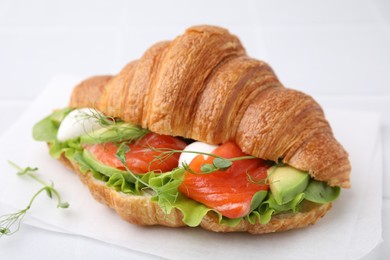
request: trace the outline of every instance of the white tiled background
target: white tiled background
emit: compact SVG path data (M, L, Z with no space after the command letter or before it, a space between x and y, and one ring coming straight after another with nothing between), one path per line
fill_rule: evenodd
M110 74L118 72L128 61L140 57L146 48L157 41L170 39L183 32L186 27L196 24L213 24L226 27L240 37L249 54L254 57L266 60L273 67L280 79L286 86L298 89L317 97L323 103L331 104L335 107L378 111L382 114L384 126L385 158L389 155L390 143L390 1L384 0L363 1L347 0L343 1L331 0L326 1L312 0L288 1L245 0L233 1L222 0L174 1L120 1L86 0L82 1L16 0L0 0L0 110L4 111L0 125L0 134L5 131L14 120L23 113L44 88L53 76L59 73L65 73L83 77L99 74ZM389 192L387 188L384 198L384 218L390 217ZM384 236L389 246L389 223L384 223ZM390 255L383 245L372 257L382 256L386 251ZM385 170L390 169L390 162L385 162Z
M51 77L60 72L85 76L102 73L116 73L127 61L140 57L147 47L159 40L170 39L179 34L189 25L206 23L224 26L240 36L250 55L269 62L285 84L313 94L324 95L381 95L389 93L390 79L390 29L390 2L385 0L367 1L348 0L344 1L331 0L327 1L310 0L300 1L228 1L224 0L210 1L205 0L193 1L53 1L1 0L0 5L0 82L2 99L30 100L37 96Z

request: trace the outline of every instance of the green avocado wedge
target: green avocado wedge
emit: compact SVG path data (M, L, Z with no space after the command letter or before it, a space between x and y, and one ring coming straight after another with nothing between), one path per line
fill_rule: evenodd
M121 123L116 123L94 131L90 133L80 136L80 144L93 144L111 142L115 142L119 143L126 140L137 140L139 139L149 132L148 130L132 124L120 122Z
M288 203L294 199L297 195L305 190L308 185L310 178L309 174L306 173L289 166L274 166L268 169L268 178L270 185L270 189L273 195L276 202L280 205Z
M84 150L83 153L83 158L86 163L94 170L108 177L110 177L116 174L120 174L120 175L124 176L125 180L131 183L134 183L135 181L134 177L130 175L127 171L114 168L106 165L98 161L88 150Z

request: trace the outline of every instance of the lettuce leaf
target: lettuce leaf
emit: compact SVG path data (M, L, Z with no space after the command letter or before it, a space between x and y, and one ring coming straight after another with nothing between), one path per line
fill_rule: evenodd
M128 182L126 181L125 176L119 173L117 173L108 178L107 185L109 187L110 187L114 188L116 191L120 191L124 193L131 194L135 194L135 186L133 183L132 185Z
M70 160L74 160L74 155L77 151L82 152L83 149L81 144L79 143L78 139L71 139L65 142L60 142L56 140L49 141L50 147L49 152L51 156L57 159L63 154L65 154L66 158Z
M336 200L340 193L340 187L332 187L328 185L324 182L317 181L312 179L304 192L305 194L305 199L310 201L312 202L319 203L321 204L330 202Z
M66 115L72 111L72 109L68 107L63 109L54 111L52 114L46 117L34 125L32 133L34 139L38 141L47 141L45 142L53 141L57 139L57 134L59 126L61 122L65 117Z
M262 201L257 209L252 211L246 218L249 222L249 223L254 224L258 221L262 224L267 224L270 220L273 215L291 211L294 212L298 212L300 203L303 201L305 194L301 193L297 195L289 202L282 205L278 204L271 192L268 192L266 200Z
M281 205L277 203L277 202L272 194L273 193L269 193L267 200L264 201L260 206L260 212L265 212L270 209L276 210L274 211L277 212L284 212L288 211L297 212L299 211L298 205L302 202L305 197L305 193L301 193L297 195L289 202Z
M157 201L160 207L168 214L170 213L172 209L176 208L182 212L183 216L183 222L187 225L191 227L195 227L199 225L204 217L211 209L204 205L191 199L190 199L178 191L175 196L157 196ZM170 203L172 199L174 199L174 203Z
M267 224L271 219L272 215L273 215L277 212L273 209L270 208L263 211L256 210L249 213L245 218L250 224L256 224L257 221L262 224Z

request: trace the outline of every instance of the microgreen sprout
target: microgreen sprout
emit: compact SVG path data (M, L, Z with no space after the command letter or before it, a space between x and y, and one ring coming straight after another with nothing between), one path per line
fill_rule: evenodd
M120 120L114 117L105 115L97 110L89 108L88 111L89 112L83 111L79 117L78 118L79 120L84 121L88 119L93 119L98 122L99 125L103 127L107 127L108 126L113 125L119 122Z
M38 168L27 167L23 169L23 168L10 161L7 162L19 171L16 173L21 176L28 176L40 183L44 186L36 192L30 200L27 206L23 209L17 212L4 215L0 217L0 238L4 235L11 235L18 231L20 227L22 221L24 217L27 212L31 207L34 201L42 192L46 192L46 193L51 199L54 195L57 199L57 208L69 208L69 203L61 201L60 193L54 188L54 183L49 184L45 182L35 175L38 170Z
M268 175L265 179L263 178L255 178L247 171L246 173L247 179L249 182L254 184L261 185L267 185L269 184L268 179Z
M126 155L131 149L127 143L122 143L118 148L115 156L120 161L127 172L135 179L145 187L142 190L147 192L147 189L151 190L155 194L153 194L159 201L163 201L171 205L171 202L175 203L180 193L175 189L177 188L173 186L167 189L166 186L170 183L174 182L175 178L171 175L168 179L162 180L165 186L163 189L159 186L150 185L148 182L143 180L141 176L134 173L132 171L126 164ZM156 172L155 171L150 171L142 175L152 174ZM165 213L166 211L165 206L161 206Z
M125 142L121 144L120 145L117 150L115 157L122 163L125 169L131 176L137 180L146 187L150 188L154 191L157 192L157 190L144 181L131 171L127 165L126 160L126 154L130 151L130 147Z
M255 180L247 171L247 179L251 182L255 184L264 184L269 185L270 183L269 178L270 180L270 176L271 177L278 167L284 167L285 165L286 164L281 161L282 160L278 160L278 162L272 166L268 171L267 169L267 177L264 179L260 179L259 181ZM276 181L273 182L279 182L280 180Z

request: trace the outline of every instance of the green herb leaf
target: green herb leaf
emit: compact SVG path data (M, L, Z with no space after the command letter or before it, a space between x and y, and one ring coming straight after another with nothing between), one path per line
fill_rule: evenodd
M3 235L8 235L10 233L10 229L6 228L0 228L0 235L1 233L0 237Z
M317 181L312 179L309 183L305 191L304 190L305 195L305 199L316 203L327 203L333 201L339 196L340 192L340 187L331 187L324 182Z
M52 188L50 187L46 187L46 189L45 189L48 196L48 197L52 198Z
M69 206L70 206L68 202L62 202L58 204L57 207L60 208L69 208Z
M220 169L223 170L227 169L232 166L232 162L228 159L218 157L213 160L213 164L215 167Z
M213 164L203 164L200 169L202 173L210 173L214 172L218 170Z
M130 151L130 147L128 146L126 142L124 142L120 144L116 153L116 157L124 164L126 164L126 154Z

